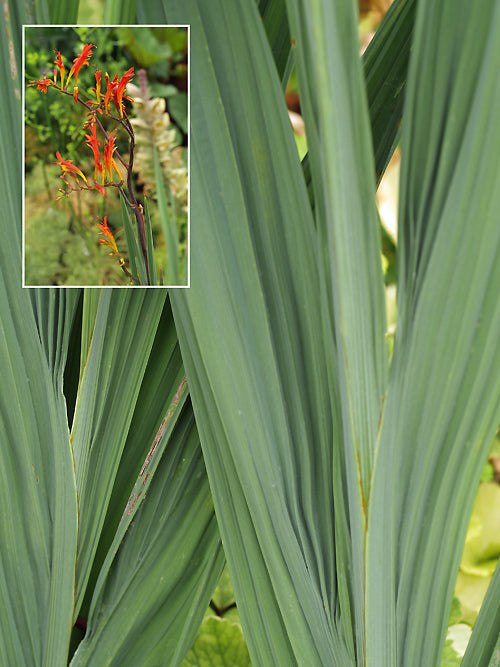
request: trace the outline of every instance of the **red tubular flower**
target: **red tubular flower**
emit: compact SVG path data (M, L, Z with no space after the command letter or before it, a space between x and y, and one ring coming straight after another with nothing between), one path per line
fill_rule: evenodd
M103 239L98 239L98 243L108 246L113 251L108 254L111 255L118 255L118 251L116 243L113 235L107 224L107 215L102 220L102 224L98 223L97 224L101 231L100 233L107 237Z
M92 123L92 129L91 134L85 134L87 144L92 150L94 155L95 165L94 180L97 181L97 175L99 172L102 176L103 171L103 167L101 162L101 158L99 149L100 143L96 136L96 124L94 119Z
M62 170L64 175L65 173L70 174L75 177L77 176L81 177L87 184L87 180L85 176L77 167L72 164L72 160L64 160L60 154L57 150L56 155L58 162L53 162L53 164L59 164Z
M75 88L77 85L77 81L79 72L84 63L87 67L89 64L88 59L92 54L92 48L96 48L96 46L92 44L85 44L85 45L80 55L75 58L73 62L74 63L70 70L67 81L66 85L66 89L74 72L75 78Z
M108 195L104 186L96 182L95 181L94 188L101 192L101 194L105 197Z
M50 79L47 78L45 74L44 74L43 78L37 81L35 80L30 80L29 84L27 85L32 86L37 85L37 90L40 90L46 94L48 86L50 86L54 85L54 82Z
M132 67L123 75L118 84L116 89L116 93L115 103L120 114L120 117L123 118L123 98L126 86L131 79L133 78L134 74L134 67Z
M113 182L112 168L113 170L113 167L120 178L120 185L124 182L118 169L116 162L113 157L115 149L114 142L115 144L114 130L109 134L109 138L104 147L104 156L105 176L107 179L109 175L109 180L112 184Z
M55 61L54 59L54 63L58 68L60 73L61 79L61 89L65 88L64 87L65 68L62 62L61 55L62 54L58 51L54 51L57 55L57 57ZM56 81L53 82L56 83Z
M114 90L118 84L118 75L116 75L110 83L109 77L106 71L105 76L107 87L104 103L105 114L108 115L109 111L109 104L113 96Z

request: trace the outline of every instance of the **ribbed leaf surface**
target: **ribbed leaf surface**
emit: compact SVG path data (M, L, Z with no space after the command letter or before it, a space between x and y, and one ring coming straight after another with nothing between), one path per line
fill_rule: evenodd
M76 491L60 369L64 356L64 345L71 323L71 300L55 300L53 308L39 299L36 318L28 290L21 289L21 116L20 23L27 22L23 3L5 3L0 18L1 39L0 81L2 88L2 119L0 149L0 194L2 201L0 260L0 505L0 596L2 611L0 618L0 664L5 665L39 665L56 666L65 664L71 631L74 590L77 525ZM40 338L38 326L42 323L48 335Z
M344 601L342 612L346 618L352 603L357 632L356 637L358 660L363 661L364 585L364 535L371 468L387 373L384 300L378 217L375 202L375 185L372 146L364 80L359 54L357 19L354 3L308 2L291 0L287 3L309 150L322 269L322 323L325 339L325 359L329 369L332 401L341 414L342 426L335 435L333 446L338 452L340 465L344 472L338 472L337 497L347 496L353 566L351 603Z
M490 341L498 316L489 291L498 279L494 272L497 242L492 226L487 240L473 239L472 211L465 206L467 173L482 173L478 148L471 172L464 161L453 203L447 199L449 220L438 207L418 236L404 207L412 204L410 194L404 194L402 226L409 224L401 251L402 285L400 328L390 382L387 388L378 222L374 202L373 161L364 88L358 56L354 6L288 2L292 39L302 79L302 94L310 148L320 253L318 284L309 269L309 296L302 304L314 302L316 315L322 310L324 340L319 342L330 376L333 489L337 535L349 535L354 552L354 567L346 538L329 543L349 570L349 584L333 576L331 608L338 611L350 655L354 620L357 659L390 664L435 664L439 659L462 540L488 437L498 419L497 354ZM255 44L260 44L252 30L251 9L217 7L210 14L199 6L201 27L194 20L194 32L204 30L207 47L200 59L214 67L192 83L204 105L193 109L193 164L199 186L193 191L194 239L199 235L198 262L204 264L188 295L179 295L174 304L221 525L253 660L293 660L276 624L273 658L266 654L259 632L270 632L268 622L245 618L245 607L252 608L251 587L237 569L246 558L237 545L256 536L269 568L273 535L279 541L283 518L265 533L262 504L258 506L257 487L267 512L278 502L268 497L269 470L272 465L286 489L288 469L279 455L300 431L287 409L293 404L290 370L305 355L307 335L302 335L300 353L292 346L286 364L283 356L288 338L272 319L287 298L279 281L287 266L284 254L275 253L273 242L261 243L266 217L254 198L273 206L294 179L293 167L283 165L287 183L274 176L257 152L262 132L275 137L272 85L262 74L267 69L253 53L251 63L260 69L259 85L266 93L267 114L254 115L257 77L239 54L245 51L237 20L240 11ZM424 45L429 81L458 81L456 50L444 51L434 15L428 14L419 30L432 40ZM498 104L487 66L475 124L498 141L488 122ZM287 234L300 234L307 253L308 212L298 233L293 212L283 216L273 207L273 228L282 229L282 247L294 258L287 244ZM294 659L315 663L304 631L290 638L288 610L280 604L284 632L290 639ZM434 110L451 132L457 129L451 107L443 114L443 94L420 104L427 124ZM410 118L407 133L416 143L415 168L426 144L424 123ZM478 443L462 468L450 451L460 441ZM238 34L238 47L211 44L221 25L230 36ZM492 147L485 190L496 193L495 151ZM338 638L333 622L331 634L315 635L318 654ZM278 164L284 152L267 140L267 163ZM273 198L252 171L258 167L273 185ZM369 551L365 556L363 538L369 497ZM479 211L491 222L492 201L483 197ZM301 331L289 309L283 308L289 331ZM421 273L406 269L413 252L424 267ZM441 594L434 614L427 613L436 587ZM459 295L468 292L471 301L462 315ZM454 399L475 392L469 408ZM412 95L421 94L425 78L413 82ZM443 162L442 188L452 174ZM297 184L293 200L298 211L301 191ZM377 464L374 490L371 477L375 451ZM452 228L451 219L461 217L460 232ZM223 497L232 498L233 508L218 504ZM247 100L252 89L251 103L238 107L236 98ZM471 21L479 30L489 19ZM480 56L476 58L476 79L482 66ZM274 344L275 358L269 354L269 337ZM422 579L432 566L437 576ZM412 193L422 207L421 190ZM311 451L322 441L313 435ZM268 270L276 276L275 284L267 280ZM289 493L286 507L294 506L294 497ZM232 74L232 64L237 62L238 78ZM435 65L442 59L446 74ZM493 12L489 30L496 30ZM414 72L422 61L415 55ZM286 422L289 442L282 437ZM384 400L387 407L380 432ZM428 514L437 504L440 514ZM276 598L282 593L273 581ZM470 242L477 251L471 258Z
M399 274L400 278L398 329L370 499L367 562L368 660L389 665L412 664L438 664L463 541L481 471L500 416L500 356L498 346L500 315L498 288L500 277L500 227L497 220L500 203L500 126L497 119L500 108L500 8L497 3L478 4L449 2L436 3L420 1L403 128L400 216Z
M183 377L184 371L170 306L167 299L163 309L138 396L123 452L120 460L99 541L99 545L95 555L84 602L79 614L87 618L91 599L95 585L105 558L113 541L129 496L143 464L150 446Z
M192 643L224 563L217 523L186 386L171 312L163 290L102 291L97 309L89 308L95 319L89 352L79 391L74 425L75 443L80 428L81 458L76 470L87 470L81 477L80 514L84 516L81 522L80 571L81 592L76 605L85 593L87 598L80 612L88 619L87 633L73 660L73 664L99 664L115 660L128 664L179 664ZM161 421L169 400L172 404L150 449L153 426Z
M6 2L0 21L3 36L0 74L3 93L0 175L4 211L0 252L0 604L0 664L64 665L74 610L78 494L80 516L77 609L90 582L84 609L92 604L87 635L75 657L75 664L178 664L193 637L223 560L205 470L206 466L240 612L254 665L438 665L461 549L479 475L500 414L499 300L500 268L500 78L500 6L494 2L419 0L403 124L399 244L399 314L397 338L388 380L384 340L383 288L374 186L397 140L415 1L397 1L365 58L366 88L358 52L355 1L285 0L272 1L163 0L137 3L139 20L191 24L192 289L171 295L197 422L197 430L184 384L175 395L184 374L169 308L161 291L86 292L83 307L80 383L72 434L74 467L61 382L79 294L61 291L31 292L20 289L20 119L20 24L36 20L70 22L78 3L37 3L37 17L24 15L31 4ZM290 66L290 43L297 63L310 152L314 218L283 101L282 86ZM497 572L463 664L487 666L498 648ZM135 0L105 5L109 20L134 20ZM169 403L173 403L151 456L146 452ZM137 477L128 508L122 512Z
M137 0L104 0L104 23L113 24L125 24L134 23L136 16ZM158 19L155 23L159 23Z
M362 57L362 62L364 70L374 153L376 182L379 183L399 141L406 80L414 21L415 9L417 0L394 0ZM303 159L303 168L311 200L315 199L312 189L309 154Z
M166 295L163 290L108 290L101 291L85 367L80 384L72 430L72 438L80 511L79 546L77 578L77 612L82 600L120 459Z
M1 321L0 370L0 438L1 502L0 541L2 545L0 563L0 591L3 607L0 623L0 654L2 664L34 664L55 665L64 664L68 648L72 617L77 528L76 491L64 400L62 394L62 377L54 379L39 338L28 292L20 290L15 283L15 276L20 281L20 252L16 269L11 265L12 258L1 252L0 259L2 282L0 302ZM16 299L9 303L8 297L14 294Z
M44 348L48 364L53 371L55 381L61 383L67 355L71 329L81 291L77 289L70 290L48 289L29 290L37 326L38 334Z
M2 518L0 522L0 595L3 610L0 620L0 663L7 665L42 664L53 667L66 664L75 603L75 573L82 574L77 605L81 600L103 522L106 513L116 471L120 482L133 480L138 474L138 456L143 459L158 424L174 394L183 372L170 309L164 307L165 291L86 292L83 306L77 290L21 290L21 168L12 162L20 155L19 21L25 3L10 7L15 21L2 27L4 53L0 70L5 97L2 118L2 196L5 206L1 224L5 240L0 249L1 292L0 297L0 454ZM147 470L148 495L127 534L125 553L119 551L120 568L104 569L99 583L107 590L100 603L109 604L107 593L118 582L122 592L113 601L113 623L107 624L99 606L100 621L88 627L119 650L115 635L127 625L127 657L134 656L132 664L139 664L147 648L155 665L164 660L166 644L178 664L192 641L222 566L220 540L189 400L182 409L182 419L157 452L154 467ZM72 351L81 337L81 375L71 442L62 385L72 325L81 330L72 332ZM92 664L104 664L109 646L105 641L92 652ZM124 500L118 491L112 498L114 510ZM112 548L117 551L124 533L118 533ZM64 380L73 386L78 380L78 372ZM79 508L77 504L75 469L79 480ZM128 456L119 461L126 438ZM81 559L77 570L77 531ZM9 22L8 5L0 20ZM184 553L176 568L171 567L180 553ZM78 456L73 462L71 443ZM137 611L130 616L131 600ZM26 24L36 17L21 18ZM151 567L138 568L143 561Z
M147 456L125 509L114 541L111 545L95 589L86 636L73 659L72 666L94 664L156 665L160 664L179 665L192 642L224 563L219 534L191 406L183 379Z
M323 339L319 319L320 295L313 221L275 66L255 7L250 3L216 3L192 3L180 13L172 7L172 21L188 21L192 28L193 60L201 64L192 72L192 177L193 263L192 288L185 294L173 294L174 311L200 426L206 462L226 552L253 660L257 663L345 664L347 650L332 627L337 603L333 550L332 435L334 417L329 404L327 373L322 358ZM221 28L227 39L219 39Z
M408 66L417 0L394 0L363 55L362 61L364 69L373 141L376 177L378 184L399 141Z
M293 66L293 61L291 57L291 48L290 35L285 0L259 0L258 7L266 32L269 43L284 90L287 84L290 73Z

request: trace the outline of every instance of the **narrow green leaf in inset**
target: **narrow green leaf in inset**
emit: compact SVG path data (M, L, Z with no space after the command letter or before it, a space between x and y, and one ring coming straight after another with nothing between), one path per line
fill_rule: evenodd
M129 264L129 269L133 276L139 279L142 276L143 281L146 274L144 266L144 259L139 244L135 235L132 221L126 205L122 197L120 197L123 224L127 245Z
M179 254L177 229L175 217L172 217L169 212L167 192L164 181L164 177L159 160L157 148L153 145L154 155L155 181L157 196L159 213L167 251L166 266L164 274L166 286L175 286L179 284L179 265L178 252Z
M153 242L153 238L151 222L148 207L145 199L144 206L144 215L146 236L147 250L148 271L150 280L150 285L157 285L157 277L155 259L155 254Z

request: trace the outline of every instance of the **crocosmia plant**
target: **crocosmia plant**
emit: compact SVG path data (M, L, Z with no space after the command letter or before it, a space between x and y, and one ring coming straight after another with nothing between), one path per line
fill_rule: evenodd
M115 257L132 284L151 284L150 275L151 259L148 254L144 208L137 200L133 187L132 176L135 142L134 131L128 116L125 101L134 101L126 93L127 84L134 78L134 66L121 74L115 73L112 79L108 72L103 72L95 66L95 87L91 89L94 99L83 99L78 87L78 76L83 66L89 67L95 45L88 42L74 59L71 68L67 72L60 51L55 51L53 76L49 77L46 72L39 80L30 80L28 86L36 86L39 91L46 94L49 87L57 90L60 94L72 97L75 103L83 105L87 110L87 118L83 126L86 145L92 153L94 161L94 176L87 175L70 159L65 159L60 150L56 151L54 164L59 165L64 186L60 188L57 199L70 196L74 191L95 190L105 198L112 187L118 189L128 210L132 211L136 220L141 262L134 262L134 272L129 272L125 258L120 253L113 235L107 224L107 215L97 225L104 237L98 241L111 249L110 255ZM129 137L129 151L128 160L122 157L116 147L117 133L121 127ZM113 130L107 130L102 122L105 117L116 124Z

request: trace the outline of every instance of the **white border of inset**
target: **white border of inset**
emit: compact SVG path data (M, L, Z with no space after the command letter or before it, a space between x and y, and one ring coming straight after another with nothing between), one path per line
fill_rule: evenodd
M191 33L189 24L104 24L22 24L22 78L23 82L22 91L22 211L22 288L35 289L59 288L64 289L80 289L84 288L93 289L190 289L191 234L191 226L190 222L191 212L190 200L191 196L191 168L190 151L191 147L190 128L190 84L191 62ZM188 66L187 77L187 161L188 179L187 251L187 285L128 286L82 285L25 285L25 278L25 139L25 84L26 80L25 67L25 28L78 28L80 27L87 28L113 28L118 27L143 28L187 28L187 46L188 50L187 61Z

